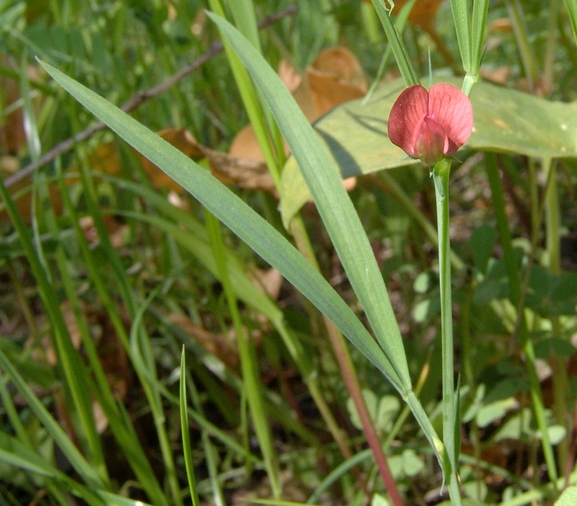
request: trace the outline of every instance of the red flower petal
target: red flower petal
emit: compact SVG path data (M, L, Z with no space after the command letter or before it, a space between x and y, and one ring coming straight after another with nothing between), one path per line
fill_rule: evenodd
M469 138L472 132L473 124L473 114L472 105L468 97L459 89L449 84L444 83L432 86L429 91L428 110L428 114L436 120L441 125L449 139L451 145L445 154L454 154L460 146L464 144Z
M423 119L427 114L429 97L426 89L419 85L414 85L404 90L399 96L392 107L388 123L388 134L391 141L405 151L409 156L416 157L415 148L416 136L419 130L419 126Z
M438 162L450 150L450 142L442 126L432 117L426 116L422 122L416 137L415 144L415 153L426 165L431 166Z

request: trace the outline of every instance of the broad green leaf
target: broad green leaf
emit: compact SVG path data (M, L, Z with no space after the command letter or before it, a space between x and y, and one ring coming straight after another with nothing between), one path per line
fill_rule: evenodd
M564 491L559 498L555 503L555 506L572 506L577 504L577 486L575 485L564 490Z
M401 407L398 397L391 395L386 395L379 399L373 391L365 388L362 392L368 412L375 425L375 428L380 431L390 431ZM347 400L347 408L349 412L351 423L361 431L363 426L352 397Z
M518 91L479 81L474 87L470 97L473 103L475 123L474 130L466 146L473 149L521 154L536 157L549 157L556 158L577 156L577 103L565 103L549 101ZM392 105L404 87L401 79L379 88L365 105L361 99L341 105L318 120L314 126L344 178L422 162L410 159L400 148L391 143L387 134L387 122ZM281 183L281 209L285 226L289 224L293 216L310 197L294 158L290 158L283 171ZM441 81L460 86L458 78L435 78L436 83Z
M508 411L516 406L516 400L513 398L508 398L481 407L476 416L476 422L479 427L483 428L501 418L503 418Z
M554 425L549 427L548 428L548 432L550 441L552 445L556 445L560 443L565 437L567 433L566 428L560 425Z

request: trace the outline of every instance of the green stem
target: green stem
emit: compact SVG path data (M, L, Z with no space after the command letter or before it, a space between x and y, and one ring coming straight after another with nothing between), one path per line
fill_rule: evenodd
M368 174L363 176L363 181L368 182L396 198L410 216L417 223L428 238L432 241L435 246L438 246L438 233L427 217L415 204L412 199L390 173L390 171L382 171L377 175ZM455 252L451 251L450 255L452 267L457 270L462 270L465 266L463 261Z
M367 408L353 363L345 339L336 327L328 318L324 317L324 321L331 343L334 352L340 367L344 382L357 410L368 443L371 449L381 476L394 506L402 506L403 502L393 477L390 471L389 466L376 430ZM295 238L298 249L316 269L320 270L305 228L300 215L296 215L291 222L291 232ZM359 482L364 486L362 480L358 477ZM340 441L340 436L336 441Z
M525 364L530 383L530 389L535 417L541 436L542 445L549 477L552 482L557 479L557 472L553 449L549 437L545 412L539 380L536 370L533 344L530 338L522 302L522 294L521 281L516 258L514 252L508 218L505 211L505 202L497 164L496 154L487 152L485 156L487 174L491 190L497 223L498 230L501 240L506 267L510 290L510 298L518 313L518 333L525 358Z
M460 503L460 495L458 475L458 458L460 451L460 445L458 427L458 410L454 382L454 355L452 309L449 221L449 181L451 162L447 159L443 159L434 166L432 174L435 187L438 231L439 236L438 247L441 311L442 375L443 439L445 450L444 458L446 470L445 477L448 481L449 493L454 504Z
M555 52L558 39L557 23L559 7L558 0L549 0L549 7L548 12L549 18L548 22L547 37L545 56L543 67L543 87L547 96L550 96L553 84L554 74Z
M555 174L556 170L555 163L549 157L543 160L543 168L547 175L547 186L545 194L546 216L546 243L549 261L549 270L552 275L559 276L561 272L560 233L560 225L559 198ZM553 396L554 400L553 409L557 423L566 428L567 434L571 434L566 411L566 394L569 390L566 361L561 357L555 354L549 360L549 364L555 372L552 376L553 380ZM567 435L557 446L559 470L567 469L569 451ZM557 338L561 337L562 327L558 316L551 316L550 319L553 336Z
M530 88L533 92L539 81L539 74L537 62L535 61L534 52L531 47L522 7L519 0L507 0L506 4L513 27L525 73L529 83Z
M236 296L230 280L226 263L225 252L220 222L206 209L204 213L207 232L218 268L219 276L230 312L237 339L244 387L255 432L261 449L272 491L273 497L278 500L281 496L282 488L277 457L273 447L272 436L266 410L263 399L262 386L260 379L254 346L248 330L244 330Z

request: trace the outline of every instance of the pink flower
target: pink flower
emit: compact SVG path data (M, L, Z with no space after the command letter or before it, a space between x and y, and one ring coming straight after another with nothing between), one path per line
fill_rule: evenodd
M427 165L432 166L446 156L452 155L467 141L471 134L473 126L473 114L472 105L468 97L460 89L445 83L432 86L429 91L419 85L412 86L404 90L397 99L393 106L389 117L388 132L390 140L405 151L410 157L420 159Z

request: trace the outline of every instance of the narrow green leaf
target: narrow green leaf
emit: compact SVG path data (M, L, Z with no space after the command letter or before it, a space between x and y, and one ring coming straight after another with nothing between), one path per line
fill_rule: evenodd
M77 448L54 421L21 377L20 388L27 390L20 393L34 399L38 409L35 413L40 419L40 412L50 427L45 427L60 446L64 453L70 452L69 458L73 465L78 464L76 470L87 483L105 488L108 478L99 441L96 434L95 423L89 399L87 393L86 372L83 368L77 351L74 347L58 303L59 299L40 261L27 228L4 184L0 180L0 193L13 224L17 231L27 259L34 274L42 300L53 328L53 344L57 354L61 370L74 403L70 407L80 419L76 427L86 452L88 452L91 463L86 462ZM10 368L16 372L3 353L4 362L10 364Z
M11 378L14 384L26 401L30 409L40 421L45 429L62 451L75 470L82 478L86 484L96 489L102 489L103 485L98 476L96 471L84 458L74 444L36 396L30 387L7 358L4 353L0 349L0 364Z
M574 36L577 42L577 0L565 0L565 2L570 18Z
M23 52L21 63L20 81L21 95L23 99L23 124L27 142L29 155L32 160L36 161L40 156L42 151L36 116L31 97L30 85L27 72L28 64L26 52Z
M401 392L404 396L412 387L402 338L389 299L384 282L365 232L349 197L344 189L335 167L313 129L276 73L232 25L225 20L209 13L210 18L217 24L247 68L257 87L267 102L295 158L299 163L305 180L312 194L323 221L346 271L353 288L363 307L379 344L385 353L403 386Z
M464 70L467 74L471 73L471 57L472 53L471 49L471 37L469 4L469 0L450 0L450 3L456 31L458 44Z
M577 486L575 485L566 489L555 503L555 506L572 506L577 504Z
M258 26L253 5L252 0L226 0L226 3L232 13L234 21L240 32L252 43L254 47L261 51L260 41L259 37Z
M472 56L470 72L477 76L478 76L482 58L484 37L489 4L489 0L474 0L473 6L472 19L471 46Z
M315 135L314 131L276 74L247 41L225 20L209 14L222 30L245 65L263 96L268 103L291 150L303 171L303 175L311 191L324 222L348 274L355 291L366 312L377 339L386 356L382 356L394 368L394 375L388 368L387 376L410 406L426 436L436 451L439 447L439 440L418 400L413 394L402 339L390 303L384 282L357 214L341 182L335 166L327 156L326 150ZM353 344L366 344L364 339Z
M58 486L59 490L68 492L80 498L91 506L151 506L147 503L131 499L98 489L84 486L53 466L25 445L0 430L0 462L17 467L34 475L39 479L46 479L47 487Z
M401 391L407 387L373 339L349 307L327 282L282 235L209 173L181 152L103 98L94 93L45 62L40 62L44 69L64 88L82 104L123 138L138 151L158 166L196 198L265 260L274 266L346 335L351 341Z
M189 488L193 506L199 506L200 504L196 487L196 481L194 473L194 467L190 443L188 418L187 413L186 369L185 360L185 349L183 345L182 349L180 369L179 390L180 412L180 416L182 443L185 466Z
M405 46L397 29L391 20L390 16L385 7L385 3L381 0L372 0L373 5L381 22L402 76L407 87L412 85L421 84L418 75L413 66Z

